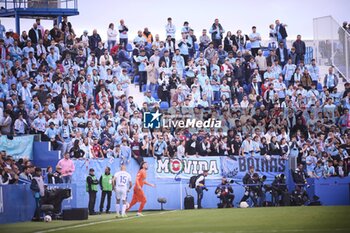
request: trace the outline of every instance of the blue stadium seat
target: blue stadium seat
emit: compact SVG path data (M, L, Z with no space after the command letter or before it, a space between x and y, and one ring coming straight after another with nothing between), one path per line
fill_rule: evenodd
M270 50L278 48L277 47L276 43L274 42L268 44L268 49Z
M142 92L146 92L147 88L147 85L145 83L142 87Z
M157 95L157 89L153 89L155 90L151 90L151 94L153 97Z
M133 50L132 46L129 42L126 47L126 51L128 52L132 52Z
M319 81L317 84L317 89L319 92L323 92L323 88L321 83Z
M145 47L146 50L151 50L152 48L152 43L147 43Z
M220 101L218 100L214 100L213 102L212 100L212 105L215 105L220 103Z
M134 84L137 85L139 84L139 76L137 75L135 76L134 77Z
M160 108L161 110L165 110L169 108L169 103L164 101L163 100L160 104Z
M152 97L157 100L159 100L159 98L157 92L158 91L154 91L153 93L152 91Z
M194 48L197 53L199 51L199 47L198 43L194 43Z
M247 43L246 44L246 50L251 50L251 43L249 42Z
M266 57L269 55L269 51L268 50L264 50L263 52L263 56Z

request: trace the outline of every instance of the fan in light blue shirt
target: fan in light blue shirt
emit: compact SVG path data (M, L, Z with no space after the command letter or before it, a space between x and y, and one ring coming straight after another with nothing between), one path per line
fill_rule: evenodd
M139 71L146 71L146 63L148 60L147 56L143 55L141 55L137 57L137 61L140 63L138 67Z
M199 83L202 88L204 87L206 80L207 79L209 79L207 75L207 73L205 69L203 68L201 68L201 73L197 76L198 80Z
M164 156L164 152L166 151L167 147L167 145L165 141L163 141L163 136L160 136L158 140L154 143L154 156L160 157L158 156Z
M122 138L122 145L120 147L120 161L121 165L128 165L130 163L131 153L131 149L127 144L127 140L126 138Z
M318 178L324 177L325 169L323 165L322 167L322 161L318 161L320 162L317 162L317 164L314 168L313 173L313 177Z
M57 65L56 66L56 61L58 61L59 57L58 59L58 54L57 56L54 52L53 54L53 49L51 49L51 51L49 55L47 56L46 60L48 63L49 67L54 68L52 69L56 69Z
M310 75L312 79L312 81L317 82L318 82L319 78L319 67L317 66L316 65L315 59L312 59L312 65L308 66L308 70Z
M261 38L260 34L256 32L256 29L255 31L253 27L253 33L250 34L249 37L251 41L251 48L260 48L260 44Z
M312 151L310 151L311 154L306 157L307 172L309 176L312 176L312 174L317 163L317 159L313 154L315 153Z

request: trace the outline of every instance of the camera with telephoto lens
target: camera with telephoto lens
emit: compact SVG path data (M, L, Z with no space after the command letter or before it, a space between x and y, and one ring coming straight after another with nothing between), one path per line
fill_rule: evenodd
M233 184L234 182L234 180L226 180L225 184L230 184L228 183Z
M266 181L267 178L266 175L262 175L264 176L260 177L260 182L262 182L262 183Z
M275 179L280 180L284 180L285 179L285 175L282 173L283 174L279 174L275 176Z

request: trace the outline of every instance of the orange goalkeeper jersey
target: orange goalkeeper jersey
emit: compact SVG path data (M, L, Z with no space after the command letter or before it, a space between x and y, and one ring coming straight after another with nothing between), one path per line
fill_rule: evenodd
M145 182L146 176L146 171L143 169L141 169L138 173L136 178L136 182L134 183L136 183L135 187L137 187L138 186L142 188Z

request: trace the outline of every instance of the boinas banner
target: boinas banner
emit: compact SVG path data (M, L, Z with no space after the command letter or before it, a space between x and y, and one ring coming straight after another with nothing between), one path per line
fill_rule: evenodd
M280 158L280 156L271 156L270 160L262 156L246 157L237 157L231 158L224 156L221 159L221 175L238 181L242 181L242 179L249 169L250 166L253 166L256 173L257 173L261 176L265 175L268 180L273 180L275 176L279 174L288 172L288 162Z
M236 157L232 158L225 156L221 156L219 157L206 157L179 159L173 159L163 158L165 159L155 161L155 176L158 178L168 178L173 179L177 178L188 179L192 176L200 174L205 170L208 170L209 176L205 179L219 179L224 176L239 181L241 181L244 176L248 171L250 166L254 166L256 172L261 176L266 175L268 180L273 180L274 177L279 174L288 172L288 162L282 159L278 156L271 156L270 160L262 156L246 157Z

